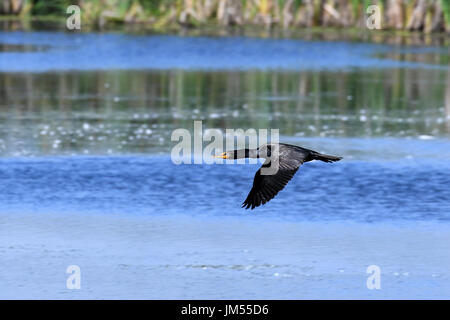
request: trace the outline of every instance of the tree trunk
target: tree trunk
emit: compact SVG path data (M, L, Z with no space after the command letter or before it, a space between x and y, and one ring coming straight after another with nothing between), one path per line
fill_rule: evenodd
M386 15L387 25L392 28L398 29L402 29L404 24L404 10L402 2L402 0L389 0L387 4L387 8Z
M416 0L415 6L409 22L408 21L407 29L413 31L423 31L425 26L425 21L427 9L427 0Z
M192 26L193 22L194 21L199 23L203 22L201 12L199 13L196 9L198 9L198 5L195 9L195 7L198 2L199 1L191 0L185 0L184 3L184 10L180 13L178 21L181 25L186 26Z
M313 0L305 0L301 3L304 3L304 6L299 11L297 19L297 24L301 26L308 27L312 27L314 23L314 7Z
M287 0L283 8L282 17L283 15L283 26L285 29L287 28L293 23L294 19L294 0Z
M24 0L11 0L11 13L14 14L20 14L21 11L24 4Z
M338 11L339 11L341 16L340 23L342 26L346 27L351 26L352 22L352 6L349 0L344 0L340 2L339 3Z
M272 25L273 24L277 22L277 1L269 0L260 0L259 3L259 9L257 14L254 19L254 23L259 24L263 24L267 26L265 27L271 27ZM273 11L275 11L275 15L273 17L272 15Z
M324 11L325 0L313 0L314 3L315 1L315 25L320 26L322 27L324 18L325 10Z
M429 32L438 32L445 31L445 25L444 14L441 5L440 0L434 0L433 9L433 16L431 24L427 29L426 31Z
M323 9L322 26L326 26L325 27L333 25L336 26L340 25L341 17L340 13L336 10L336 0L333 0L323 4Z
M210 18L214 11L217 6L217 4L215 0L204 0L203 11L203 12L205 19L206 19Z
M220 0L217 16L220 24L227 26L236 24L239 25L243 25L242 10L242 2L239 0Z

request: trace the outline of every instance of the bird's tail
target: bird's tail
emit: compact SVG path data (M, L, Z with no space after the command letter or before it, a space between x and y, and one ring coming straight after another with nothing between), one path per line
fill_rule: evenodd
M318 160L329 163L330 162L334 162L338 161L342 159L342 157L329 155L323 154L316 152L314 152L310 155L312 156L312 160Z

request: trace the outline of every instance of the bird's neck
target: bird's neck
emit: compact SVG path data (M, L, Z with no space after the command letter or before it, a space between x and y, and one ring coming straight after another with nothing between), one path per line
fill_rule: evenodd
M251 158L259 158L258 153L256 149L240 149L234 151L234 159Z

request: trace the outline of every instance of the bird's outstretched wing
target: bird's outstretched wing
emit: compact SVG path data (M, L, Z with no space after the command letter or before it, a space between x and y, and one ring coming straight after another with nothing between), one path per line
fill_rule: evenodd
M246 209L253 209L273 199L285 186L292 178L295 174L303 161L294 159L290 160L280 159L279 164L279 168L276 174L272 175L261 175L261 168L270 167L270 163L265 163L256 173L254 179L252 188L242 206Z

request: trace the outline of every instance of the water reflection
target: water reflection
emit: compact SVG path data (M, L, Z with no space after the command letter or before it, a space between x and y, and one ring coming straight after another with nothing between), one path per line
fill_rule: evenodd
M168 152L171 146L170 135L174 128L192 128L192 120L204 120L204 128L279 128L281 135L303 137L375 137L379 136L416 137L448 136L450 132L450 70L440 69L407 69L359 70L335 72L325 71L280 72L258 71L101 71L42 73L0 73L0 156L56 154L99 154Z

